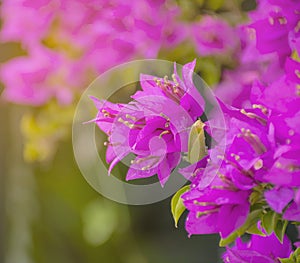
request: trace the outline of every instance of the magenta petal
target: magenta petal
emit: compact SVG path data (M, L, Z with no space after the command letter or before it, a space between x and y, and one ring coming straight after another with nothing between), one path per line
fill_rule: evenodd
M156 174L157 172L157 167L151 169L143 170L139 169L135 169L131 167L130 167L127 173L126 178L127 181L137 179L143 178L147 178L152 176Z
M256 251L260 253L261 254L270 256L274 258L279 257L286 258L284 257L289 257L290 253L292 249L290 241L286 235L284 235L283 242L283 243L280 242L274 233L273 233L269 236L264 237L262 236L254 235L252 236L250 245L251 249Z
M224 262L237 263L243 262L264 263L270 263L277 262L276 258L288 258L292 252L292 248L291 243L287 237L288 236L284 236L282 244L279 240L274 233L269 236L264 236L252 235L249 242L243 243L240 237L236 241L235 246L231 248L227 247L227 252L223 256Z
M172 169L176 167L179 163L181 159L181 154L177 152L173 152L175 153L168 153L167 155L167 159L168 163L171 168Z
M278 213L282 213L282 211L288 204L293 198L294 194L294 191L290 188L284 187L280 187L282 188L274 188L265 192L264 195L269 205L274 211Z
M196 60L193 61L183 66L182 71L182 75L184 84L186 87L186 91L198 104L199 106L200 104L203 110L205 107L205 102L203 98L199 92L196 88L193 82L193 78L194 70L196 64Z
M164 186L169 177L171 173L171 169L167 161L167 159L165 159L159 164L158 169L158 177L162 187Z
M116 155L112 146L108 146L106 152L106 162L109 163L113 161L116 157Z
M300 189L297 189L294 200L298 206L299 204L300 206Z
M143 90L144 91L147 93L150 92L160 92L160 94L162 94L161 90L156 88L157 85L154 79L160 79L154 76L144 74L140 74L140 83Z
M156 156L162 157L166 155L167 153L167 146L165 140L157 136L154 137L153 136L149 142L149 148L151 155Z
M287 220L294 221L298 221L299 223L300 219L300 205L298 205L294 202L292 202L292 204L288 207L284 213L283 218Z
M274 260L264 255L262 255L255 251L243 250L235 250L228 248L227 249L227 253L223 256L224 262L236 263L247 263L251 262L267 263L274 263Z
M159 136L162 131L161 132L162 127L164 127L166 120L161 117L155 117L148 120L147 121L147 125L146 125L140 130L135 138L136 144L135 142L134 149L141 150L149 150L149 141L152 140L153 136Z
M239 205L224 205L220 208L219 213L219 218L218 225L222 239L226 237L231 233L238 228L243 225L243 224L246 220L249 213L250 207L250 205L246 203L247 204Z
M231 178L233 182L239 189L243 190L247 190L251 189L256 186L256 182L251 178L242 173L236 169L233 169L231 173Z
M217 225L218 219L218 215L217 213L213 213L206 215L200 216L198 219L197 214L198 213L192 212L190 212L186 220L185 227L190 236L191 235L196 234L196 235L201 234L210 234L217 233L218 231Z

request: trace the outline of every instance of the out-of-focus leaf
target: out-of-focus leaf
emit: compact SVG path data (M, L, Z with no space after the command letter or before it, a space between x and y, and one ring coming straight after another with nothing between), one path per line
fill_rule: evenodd
M216 58L208 57L204 58L201 58L201 63L199 63L200 70L201 76L209 86L212 86L216 84L220 81L221 74L220 61L216 61Z
M292 53L291 57L293 57L291 58L297 61L300 62L300 56L297 51L298 50L294 50Z
M202 159L207 153L205 142L204 123L201 122L201 120L197 120L192 126L190 131L188 145L188 161L191 163L195 163Z
M196 3L200 6L202 6L205 0L196 0Z
M87 242L93 245L98 246L108 241L111 236L114 232L118 226L118 212L116 208L112 205L101 199L96 200L91 202L86 208L83 213L83 235ZM121 225L118 227L122 227Z
M184 20L193 21L199 14L199 7L202 7L205 1L205 0L188 1L184 0L177 0L178 4L180 7L181 11L181 15Z
M224 0L206 0L205 3L205 7L206 7L212 10L216 10L222 7L224 3Z
M181 197L183 194L189 190L190 186L188 185L189 186L185 186L176 192L171 201L171 210L175 224L175 227L177 227L177 224L179 219L185 210L186 209L183 203L183 201Z
M193 60L197 55L193 46L190 41L185 41L174 47L168 49L166 48L161 49L159 53L158 57L168 60L172 61L176 61L176 63L182 64L182 65ZM197 63L195 70L197 73L198 67L197 69L198 65Z

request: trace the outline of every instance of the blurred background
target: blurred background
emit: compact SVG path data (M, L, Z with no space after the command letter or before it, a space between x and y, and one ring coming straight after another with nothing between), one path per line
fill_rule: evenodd
M85 10L62 4L70 1L47 0L43 1L4 0L1 4L1 41L0 48L1 76L0 122L0 263L74 263L97 262L120 263L205 263L220 262L221 251L218 247L218 235L188 236L184 228L184 216L180 219L179 226L175 229L170 209L170 198L155 204L144 206L127 206L108 200L92 189L80 173L73 156L71 136L71 127L74 110L81 93L94 78L112 66L135 59L146 58L160 58L184 64L197 57L197 72L213 88L222 82L223 71L235 68L238 62L234 55L242 48L235 26L247 20L247 12L256 8L255 1L224 0L164 1L147 1L147 7L141 6L136 0L119 10L120 1L73 1L89 7ZM75 20L81 10L91 17L90 9L96 14L109 9L113 16L104 13L94 21L84 22ZM75 84L65 75L59 85L55 85L65 70L74 75L80 71L80 79ZM156 14L155 21L143 21L138 12ZM123 24L133 18L138 29L123 30ZM80 47L80 57L68 57L73 46ZM224 39L219 32L224 25L230 38ZM114 22L114 37L107 33ZM214 25L207 17L215 19L219 24ZM51 31L55 25L58 29L55 33ZM50 42L50 34L57 34ZM85 68L84 72L78 69L78 65ZM62 56L63 60L56 60L57 56ZM132 13L126 14L128 7ZM204 40L200 38L207 33ZM64 89L63 95L60 88Z
M175 228L170 210L170 198L159 203L143 206L128 206L116 203L102 197L88 185L78 169L74 159L71 141L67 140L61 143L50 164L29 164L24 162L22 150L23 145L19 128L21 114L24 109L14 106L1 105L1 180L1 262L63 262L77 263L90 262L142 263L151 262L219 262L218 235L196 236L188 238L184 228L184 215L180 222L178 228Z

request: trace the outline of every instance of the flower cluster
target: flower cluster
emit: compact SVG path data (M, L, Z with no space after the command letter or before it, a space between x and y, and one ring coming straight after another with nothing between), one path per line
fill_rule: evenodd
M222 238L226 237L245 223L251 211L250 206L260 204L262 209L270 208L277 213L282 215L283 219L295 221L299 221L299 190L300 160L299 129L295 126L299 121L299 108L286 112L277 111L267 106L262 93L253 105L253 109L238 109L227 106L221 103L227 125L226 138L226 151L224 155L220 154L219 146L209 150L210 159L200 160L197 165L193 165L193 176L191 190L182 196L185 206L190 212L186 222L186 229L191 234L220 233ZM211 183L203 188L202 180L207 180L208 175L211 179ZM294 102L291 98L291 105L299 105L299 98L295 96ZM272 91L264 88L264 92L275 94L276 88ZM272 101L279 104L281 95ZM189 167L181 171L185 173L192 168ZM232 219L224 222L224 216Z
M284 73L287 61L291 55L295 56L297 50L299 52L299 14L300 6L298 1L289 0L283 1L262 0L258 2L258 8L250 13L250 17L251 21L245 25L238 25L237 27L240 40L240 49L236 57L238 66L233 70L226 70L223 74L223 81L218 85L216 93L223 101L233 106L240 107L250 106L250 99L253 82L258 80L264 83L270 84L276 82Z
M300 101L295 84L290 77L289 82L284 84L289 90L285 93L279 93L276 84L264 87L256 83L251 96L251 108L239 109L225 104L219 100L225 122L225 137L219 136L217 145L208 151L209 155L181 170L183 175L191 180L190 189L181 196L184 206L189 212L186 222L186 229L190 235L219 233L222 239L221 244L226 245L245 233L259 233L263 236L253 236L247 245L237 241L237 247L229 248L224 256L225 262L239 262L239 260L264 260L271 263L273 259L289 257L291 253L291 246L284 234L288 221L299 222L300 152L299 107ZM189 129L203 113L205 102L195 88L192 77L195 61L183 66L182 81L178 76L176 68L171 80L146 75L142 75L140 81L142 89L131 96L134 100L127 104L114 104L93 98L99 111L95 122L108 136L106 157L110 165L109 172L115 164L130 154L134 154L126 179L129 180L149 177L157 174L162 186L166 183L172 170L178 165L182 152L187 152ZM259 250L259 242L268 242L270 250ZM211 135L209 124L207 124L207 133ZM273 251L272 247L277 245L278 249ZM225 152L222 152L222 145L225 145ZM262 232L257 226L262 225ZM278 239L282 240L282 245Z
M27 55L14 58L4 64L0 73L1 79L5 86L3 97L7 100L21 104L42 105L54 98L62 105L72 102L74 95L84 87L98 75L112 67L124 62L137 58L156 58L161 51L179 47L177 46L185 42L193 43L188 47L189 51L200 56L227 55L233 52L238 42L238 36L235 31L225 20L211 16L205 15L192 21L184 21L183 13L180 6L174 1L133 0L129 4L119 0L90 0L86 1L80 0L45 0L41 1L35 0L4 0L1 9L2 28L0 35L1 42L19 42Z
M186 228L189 234L197 234L220 233L222 239L221 244L226 245L246 232L270 236L264 237L253 236L250 244L244 245L239 241L234 249L228 249L224 257L225 262L273 262L280 257L289 257L291 249L286 246L287 242L283 235L288 221L300 222L300 131L299 127L300 121L300 86L299 37L300 5L295 1L259 1L259 8L251 14L252 22L247 26L241 27L241 33L245 36L240 55L240 61L244 63L234 71L225 72L225 80L217 90L217 94L232 106L226 105L220 100L226 123L226 141L220 142L227 146L223 155L218 146L209 150L209 156L200 161L196 164L182 170L182 174L192 173L192 182L190 190L181 196L189 212L186 222ZM278 251L258 250L260 242L270 242L270 246L278 246ZM261 232L257 227L260 222L265 232ZM273 233L284 243L278 243ZM209 178L209 184L204 183Z
M270 263L277 262L276 259L281 258L288 258L292 251L291 245L289 239L285 235L282 245L273 233L272 235L264 237L255 235L251 237L251 241L243 243L242 239L237 239L236 243L236 247L232 248L228 248L227 252L223 256L224 262L236 263L245 262L253 262Z
M42 105L54 96L61 104L67 104L71 102L74 93L79 89L86 86L92 78L113 66L131 59L140 57L144 58L155 57L162 46L173 46L179 43L184 36L183 26L178 20L179 10L176 5L162 1L134 0L127 3L118 0L106 1L82 0L68 1L56 0L35 1L21 0L4 0L1 9L1 16L3 23L0 37L2 42L20 42L28 55L15 58L5 64L1 71L1 78L6 87L3 94L6 99L18 103L36 105Z
M291 252L291 248L284 234L288 221L300 222L300 128L300 99L299 94L300 78L298 34L299 7L293 2L271 1L260 1L258 9L251 14L252 21L249 25L240 27L241 45L239 60L242 65L234 72L225 72L224 85L236 80L239 87L228 105L219 100L225 119L225 136L216 138L217 145L208 150L208 156L181 170L182 174L191 180L190 189L181 196L184 206L189 212L186 222L186 229L189 234L202 234L219 233L222 239L220 244L227 245L245 233L258 234L266 237L253 236L250 243L245 245L238 241L236 248L229 248L224 257L225 262L260 259L269 262L280 257L288 257ZM127 175L127 179L147 177L157 173L163 186L171 172L179 162L181 151L187 152L187 128L191 126L203 112L204 103L201 97L197 96L190 77L194 64L187 64L183 70L183 83L176 75L171 82L165 79L154 79L148 76L143 76L141 82L143 90L133 96L135 101L127 105L111 106L108 111L103 103L99 108L100 112L96 121L100 126L109 123L109 143L108 156L113 156L108 160L112 166L127 154L132 153L136 156ZM196 36L199 52L208 55L224 52L235 44L228 39L202 34L200 38ZM230 29L222 22L205 17L195 28L222 27L231 34ZM263 240L279 247L277 251L258 250L259 243ZM164 104L168 102L170 112L162 111ZM227 99L232 89L223 87ZM176 119L187 120L181 125L176 125ZM208 135L212 136L209 125L205 126ZM253 58L253 54L260 54L259 59ZM217 93L222 97L222 86ZM264 29L273 34L264 34ZM221 148L225 144L225 153ZM258 229L259 224L263 230ZM176 116L171 114L176 111Z
M5 87L3 94L7 100L23 104L42 105L54 98L62 105L70 105L77 90L86 86L93 77L118 64L134 58L154 58L164 49L175 48L180 43L196 50L186 52L196 54L208 60L220 58L219 73L223 68L222 77L216 88L216 93L223 116L216 115L203 124L201 118L207 105L193 83L194 61L183 66L181 79L175 66L172 78L141 75L140 80L141 89L135 93L128 104L113 103L92 97L98 110L97 117L93 120L107 136L106 147L106 159L111 173L116 164L125 159L131 159L126 180L152 177L157 175L162 187L166 184L172 172L180 162L184 153L191 165L179 171L192 182L188 188L181 189L178 207L187 209L186 229L189 235L219 233L221 237L221 245L226 246L236 240L235 247L228 247L223 257L225 262L278 262L279 258L293 257L291 246L284 232L289 222L300 222L300 2L296 0L259 0L257 9L250 12L248 24L239 24L235 27L221 18L205 14L188 23L181 22L181 11L174 1L133 0L128 3L118 0L3 0L1 15L3 24L0 36L2 42L20 42L27 55L9 60L2 68L0 74ZM218 132L213 134L210 123L226 123ZM240 237L246 233L253 234L248 243L243 243ZM214 141L214 145L204 145L208 141Z
M140 82L142 90L136 92L132 97L134 100L127 104L114 104L93 98L99 112L95 121L102 131L108 135L108 141L104 143L107 147L106 159L110 165L109 172L121 160L129 154L133 155L130 167L127 173L126 180L151 177L157 174L160 182L162 186L166 183L172 171L178 164L181 158L181 153L188 151L187 147L188 143L189 129L199 116L203 114L205 103L203 99L198 93L192 81L193 72L195 65L195 61L182 67L182 81L178 76L175 63L174 73L171 81L166 77L162 78L146 75L141 75Z

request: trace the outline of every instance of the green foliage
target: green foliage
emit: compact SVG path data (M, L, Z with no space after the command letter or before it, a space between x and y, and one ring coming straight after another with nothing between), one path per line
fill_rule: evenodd
M192 126L190 131L188 145L188 161L191 163L195 163L202 159L207 153L205 142L204 125L205 124L200 121L202 120L197 120Z
M270 235L274 230L276 226L278 218L279 215L273 211L271 210L270 210L264 214L263 215L261 221L262 226L268 235Z
M300 62L300 57L297 51L295 49L292 53L291 57L292 59L297 61Z
M211 86L215 85L220 81L221 73L221 66L220 61L217 61L217 59L213 57L202 57L204 58L201 58L199 69L200 67L200 72L201 76L209 86Z
M252 192L249 199L251 206L256 206L263 207L261 206L266 205L266 203L264 199L264 191L273 187L268 184L258 184L254 189L253 187Z
M271 210L267 210L263 215L261 219L261 224L263 228L269 236L273 231L281 243L283 240L284 235L288 222L288 221L282 219L281 215Z
M182 12L182 18L186 20L195 20L200 14L205 13L212 14L216 11L218 11L224 7L225 1L223 0L197 0L191 1L181 0L177 0Z
M281 243L283 242L284 235L288 224L288 221L287 220L279 219L276 224L276 227L274 228L274 232Z
M214 10L214 11L219 9L223 6L224 2L224 0L208 0L210 1L205 1L205 5L204 6L209 9Z
M289 258L281 258L283 259L279 259L281 263L294 263L296 262Z
M264 236L266 235L259 229L257 224L254 224L248 228L246 232L249 234Z
M176 46L171 48L162 48L159 53L158 57L162 59L173 61L177 61L175 62L182 65L191 61L197 57L198 57L197 52L196 54L195 49L191 41L183 41L183 42ZM196 73L198 69L197 64L195 69Z
M118 229L122 229L124 231L128 228L129 220L126 216L126 214L121 211L118 206L111 202L104 199L99 198L92 201L84 210L82 215L83 221L83 236L88 243L92 245L97 246L101 245L108 241L111 237Z
M178 222L185 209L186 209L183 203L181 196L190 189L190 186L188 185L178 190L172 198L171 203L171 210L175 224L176 229L177 227Z

